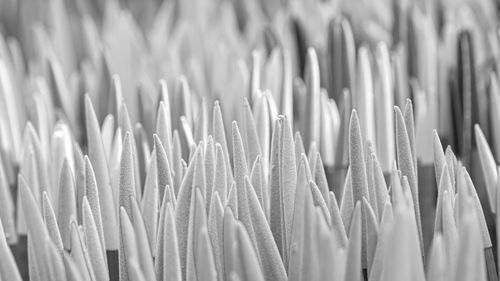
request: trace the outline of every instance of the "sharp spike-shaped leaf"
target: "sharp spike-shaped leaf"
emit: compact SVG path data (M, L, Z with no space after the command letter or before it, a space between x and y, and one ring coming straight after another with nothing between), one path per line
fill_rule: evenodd
M448 170L447 166L444 166L440 181L438 192L435 221L434 229L434 233L438 232L442 232L442 209L443 201L442 197L444 193L444 191L452 192L451 181Z
M449 145L446 149L445 154L447 165L450 174L451 184L454 192L455 190L456 192L456 159L452 150L450 146Z
M238 219L242 221L245 226L253 244L256 244L255 234L253 233L253 229L250 218L248 206L248 200L245 185L250 184L248 178L248 171L244 148L243 147L243 142L236 122L233 122L232 126L233 142L233 152L234 172L235 186L237 197L237 215Z
M103 146L98 122L90 99L87 95L85 99L85 122L87 131L88 151L88 157L94 167L95 175L95 186L99 191L98 196L101 212L98 213L94 212L95 215L101 215L103 224L102 225L105 241L106 249L113 250L118 249L118 226L116 218L115 206L112 193L110 186L111 181L110 181L108 165ZM89 203L91 203L91 196L87 195L89 198Z
M164 257L165 230L166 232L165 225L165 218L167 210L166 209L168 204L172 209L172 213L174 207L172 207L174 203L172 199L171 194L170 188L168 185L167 187L161 207L159 217L157 233L156 232L154 236L156 240L155 247L153 254L155 258L155 271L157 279L161 279L161 276L163 276L164 264L163 265L165 256ZM178 256L178 249L177 254Z
M351 175L350 177L352 188L353 201L355 204L364 197L370 200L370 195L368 189L368 185L366 169L363 148L363 143L360 126L356 110L353 110L350 121L349 136L349 155ZM362 263L364 268L366 268L365 241L366 230L362 232Z
M415 140L415 125L413 108L413 104L411 100L412 99L407 99L406 102L404 110L404 116L405 124L409 141L411 154L413 159L413 163L415 170L415 171L416 176L418 172L417 165L417 156Z
M61 174L59 184L60 185L59 189L58 220L59 229L61 234L62 242L65 249L69 249L70 237L70 225L69 225L71 217L77 218L76 207L76 202L75 183L71 169L67 160L64 160L63 165L61 170Z
M356 110L353 110L351 117L349 133L349 148L350 170L351 171L350 176L352 187L353 198L354 202L360 201L364 197L369 198L368 187L365 163L363 149L363 142L358 118Z
M177 200L175 196L174 192L171 187L167 185L165 191L165 195L163 199L163 202L167 202L171 203L174 209L176 208Z
M340 245L341 247L345 247L347 244L347 240L348 242L347 236L340 212L335 194L331 191L329 193L329 200L330 216L332 220L331 225L333 230L336 234L337 235L337 239L339 239Z
M210 206L211 198L214 191L215 171L216 168L215 149L213 141L213 138L210 134L207 139L206 147L205 151L204 164L206 183L205 182L206 190L206 209L208 214Z
M165 79L161 79L158 81L159 87L158 100L157 104L163 103L168 114L165 116L167 116L169 120L165 120L169 122L165 125L170 125L166 128L170 128L170 133L172 133L172 129L171 118L172 118L171 113L171 109L170 96L168 87L167 83Z
M224 153L222 147L220 143L216 143L215 147L216 151L214 184L213 193L218 192L222 205L226 204L228 191L227 188L228 183L226 173L228 171L226 168L227 163L225 161Z
M480 227L484 243L484 248L492 247L492 244L486 220L484 211L474 185L468 173L465 168L462 168L463 172L464 172L465 182L468 191L468 195L472 198L478 218L478 222ZM463 203L464 207L466 206L466 203Z
M496 211L495 205L496 191L495 186L496 188L497 178L498 176L495 161L485 137L478 124L474 126L475 131L476 141L479 153L479 156L484 178L486 183L486 189L488 196L489 201L492 212Z
M350 168L349 168L346 175L346 179L344 185L340 209L340 214L346 231L349 231L350 227L351 219L354 208L355 207L353 195L353 191L351 181L351 172Z
M377 203L378 215L379 221L381 220L383 211L383 207L385 204L389 195L388 194L386 182L383 174L382 169L378 161L376 154L373 153L373 154L368 157L372 157L374 172L373 170L374 178L374 185Z
M200 148L198 148L189 166L179 191L177 202L175 210L175 219L176 223L177 235L179 246L179 254L181 265L181 271L184 278L186 267L186 259L188 236L189 221L190 215L190 211L191 199L194 188L193 184L194 180L194 172L198 156L201 157L201 153Z
M170 162L173 160L172 155L172 133L170 111L169 105L164 104L164 100L159 104L156 123L156 133L158 136L165 149L165 151ZM160 82L161 88L163 88L162 82Z
M120 209L119 208L119 203L120 181L120 169L121 165L120 163L123 150L123 139L124 141L123 134L124 134L122 128L118 127L115 132L115 136L113 144L113 147L109 161L110 172L111 182L111 187L112 191L116 210Z
M82 205L83 197L85 194L85 161L79 145L75 142L73 145L74 157L75 165L74 163L75 168L74 172L75 178L76 201L77 215L78 222L82 222Z
M161 141L157 135L153 135L154 143L154 151L156 152L157 170L157 178L159 193L159 198L163 198L166 186L168 185L173 186L173 181L171 177L171 173L170 164L168 161L168 157Z
M377 218L378 218L378 204L376 192L377 192L375 184L375 177L374 164L375 166L374 160L372 156L375 152L374 151L373 145L368 140L366 147L367 148L365 161L366 159L366 168L367 178L369 197L369 201L370 205L373 209Z
M422 227L420 213L420 206L418 196L418 185L417 176L415 172L414 161L412 154L412 149L406 127L404 118L399 108L400 107L395 107L396 123L396 136L397 152L398 166L401 171L402 175L407 177L409 183L412 196L414 209L421 246L421 250L423 251L423 244Z
M269 191L270 189L270 202L274 202L274 204L270 204L270 212L269 221L271 230L281 255L286 265L287 255L285 250L286 246L283 234L285 232L283 228L283 203L281 195L280 182L280 151L282 119L276 119L274 126L271 143L270 168Z
M249 209L248 196L248 190L247 192L248 187L254 189L248 177L245 177L245 181L244 186L240 187L236 187L244 190L238 192L238 219L245 227L254 247L256 247L255 251L256 251L257 256L260 260L259 248L257 248L257 239L256 235L252 221L251 214Z
M256 242L257 251L259 254L265 280L287 280L286 271L284 267L276 244L275 244L271 230L266 220L266 217L261 205L259 203L257 195L254 189L248 184L245 185L248 198L248 204L253 227L253 231L257 237Z
M44 247L43 243L32 243L36 240L29 240L35 237L41 241L50 241L49 235L43 222L42 215L30 189L22 175L18 176L20 199L28 229L28 241L31 241L31 256L28 257L33 261L33 265L36 269L37 273L41 280L48 280L49 273L44 264ZM33 276L32 271L30 271L30 276ZM30 244L27 245L30 249Z
M85 157L85 194L88 200L96 226L102 244L104 249L102 250L108 250L108 249L103 232L103 222L101 214L100 201L96 180L93 168L88 157Z
M125 134L127 132L131 133L133 132L131 119L128 110L128 108L125 102L121 102L123 103L118 103L120 107L119 113L118 116L118 125L122 130Z
M316 142L312 142L309 148L309 150L307 154L309 162L309 165L311 170L311 174L315 174L316 166L316 157L318 153L318 150Z
M97 279L104 281L109 280L109 276L107 264L106 256L104 255L105 251L104 247L101 243L101 239L99 236L99 234L90 205L86 197L84 197L82 211L83 209L83 230L84 236L93 270Z
M299 131L298 130L295 134L294 142L295 144L295 162L298 163L300 162L301 156L302 154L306 154L303 142L301 135Z
M329 224L331 221L331 219L329 210L326 202L317 185L313 182L310 183L310 188L313 201L315 206L319 207L323 213L325 221L326 220Z
M323 162L319 153L317 153L315 166L316 166L314 177L314 181L315 181L324 199L329 207L330 207L329 196L329 188L326 175L325 172Z
M443 150L443 148L436 130L433 130L433 141L434 159L434 163L436 179L436 183L439 185L442 173L443 173L443 168L445 167L446 163L446 159Z
M233 169L234 173L234 179L236 183L236 188L238 192L238 197L242 197L240 200L246 200L246 196L242 198L244 189L245 179L244 181L245 176L248 176L248 171L244 148L243 147L243 143L238 126L237 125L236 121L233 121L232 126L233 153L233 157L234 167Z
M120 280L128 281L132 281L130 274L129 264L130 260L136 260L138 257L138 248L136 242L136 238L133 226L127 213L124 207L120 207L120 237L119 260L119 270Z
M301 263L302 245L305 223L305 202L306 194L310 192L309 182L306 175L307 164L308 160L303 153L297 172L298 171L295 196L295 203L293 206L293 212L290 235L286 236L285 235L287 243L288 241L286 253L288 253L288 261L285 265L289 276L298 280L301 278Z
M293 216L294 212L295 212L294 201L296 197L296 189L298 182L298 170L296 166L294 153L295 153L294 141L291 126L286 117L282 117L281 135L281 146L280 153L281 151L280 174L280 189L283 214L283 223L285 227L284 238L284 243L289 249L290 245L289 237L291 237ZM306 173L310 175L310 167L304 166ZM310 176L305 179L309 180ZM302 164L306 166L306 163ZM287 253L286 249L284 253Z
M227 179L227 183L232 183L233 180L232 176L233 176L229 154L226 136L224 124L223 120L220 106L218 101L214 102L213 117L213 130L214 142L220 144L222 149L224 153L225 160L227 172L226 173Z
M156 155L154 151L153 152L150 161L146 178L144 192L141 204L141 211L144 217L145 226L150 246L150 250L154 253L154 249L156 248L156 235L158 227L158 215L159 207L161 203L159 203L159 197L157 176Z
M130 198L133 197L135 201L136 188L135 190L134 168L132 152L132 138L131 134L127 132L125 136L121 158L120 165L120 179L119 202L119 206L124 208L127 214L131 214L131 203Z
M177 195L181 185L183 177L183 168L182 151L180 139L179 135L177 130L175 130L173 136L173 145L172 160L173 158L172 166L174 177L174 186L175 194Z
M137 146L135 141L134 132L134 128L132 124L128 115L128 111L123 103L121 113L126 116L124 119L127 120L125 126L119 124L122 131L125 135L125 137L128 132L130 135L131 148L130 148L132 159L132 164L133 170L132 168L133 178L135 183L134 187L136 190L137 197L142 193L140 188L141 186L139 162L137 154ZM120 163L121 161L121 153L120 155ZM124 150L122 147L122 152Z
M224 207L219 196L217 190L213 195L210 208L208 220L207 222L210 239L214 255L215 263L218 274L218 280L222 280L226 277L223 275L224 270L223 267L223 245L222 228L224 213Z
M152 258L153 256L150 250L149 245L147 234L143 217L142 215L136 199L132 196L128 199L130 200L131 214L130 218L136 235L136 240L138 248L139 265L146 280L155 280L155 272Z
M63 249L63 244L58 226L56 217L49 198L45 191L43 194L43 213L44 221L48 231L49 236L59 252L62 253ZM69 234L69 229L68 232Z
M260 203L262 209L267 219L268 216L268 204L269 200L267 192L267 188L266 188L262 173L261 157L259 154L255 160L250 175L252 185Z
M163 250L165 241L164 232L165 234L165 224L166 208L167 204L173 205L171 202L165 202L165 199L159 211L159 215L157 231L154 235L155 241L155 247L152 252L154 258L155 274L157 279L161 280L163 275L163 271L164 267L163 266L164 254Z
M238 198L236 184L234 181L230 188L228 195L228 199L226 204L225 206L230 208L231 210L234 214L235 218L238 218Z

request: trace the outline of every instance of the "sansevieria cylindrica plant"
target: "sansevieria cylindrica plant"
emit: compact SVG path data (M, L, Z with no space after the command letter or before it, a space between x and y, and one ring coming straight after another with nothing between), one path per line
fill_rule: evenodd
M139 281L303 281L498 280L497 248L500 244L500 191L500 91L499 87L500 49L496 1L320 0L0 0L0 280Z

